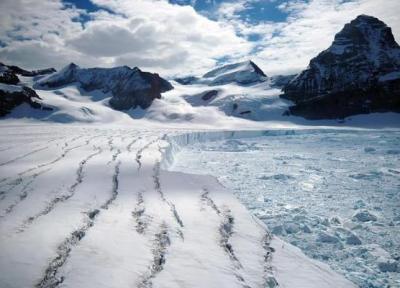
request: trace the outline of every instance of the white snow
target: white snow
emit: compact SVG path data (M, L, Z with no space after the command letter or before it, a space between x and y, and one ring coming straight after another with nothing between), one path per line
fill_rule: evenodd
M267 228L246 210L234 196L213 177L196 175L165 170L176 152L177 144L223 138L233 133L189 133L172 129L157 129L149 123L138 128L98 125L17 124L7 120L0 125L0 175L0 287L155 287L265 287L266 283L278 282L282 287L355 287L352 283L319 262L309 259L296 248L276 238L271 239Z
M311 122L295 117L281 116L291 103L279 98L279 90L270 88L268 81L245 87L233 83L211 86L200 84L186 86L173 82L175 89L165 93L146 110L138 109L122 112L111 109L107 103L112 94L97 90L86 92L76 83L57 89L36 90L45 105L53 108L53 111L34 110L22 104L0 121L0 287L151 287L264 287L277 281L280 287L355 287L352 283L322 263L308 258L300 250L276 237L272 237L263 223L244 208L234 195L212 176L167 171L181 146L231 138L224 152L250 149L237 139L271 134L289 137L301 129L320 131L330 126L340 131L344 127L400 127L400 114L390 113L358 116L349 118L343 123L332 121ZM313 235L314 227L301 225L294 221L286 221L281 228L297 236L299 229ZM322 181L320 177L311 176L298 183L304 192L311 193ZM266 181L286 182L297 176L280 171L279 173L260 175ZM391 258L380 253L381 270L392 270ZM219 90L218 94L204 103L197 95L213 89ZM21 77L22 84L29 86L34 85L34 79ZM358 182L364 177L375 177L367 175L353 175ZM398 155L395 148L388 155ZM374 154L375 150L367 149L366 153ZM369 246L369 251L379 251ZM375 147L371 145L359 149Z
M0 90L10 93L19 92L23 91L22 90L22 86L16 85L6 84L0 83Z

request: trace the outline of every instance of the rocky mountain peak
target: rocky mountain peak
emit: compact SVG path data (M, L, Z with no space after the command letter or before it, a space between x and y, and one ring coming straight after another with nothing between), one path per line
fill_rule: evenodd
M342 118L350 115L378 111L396 110L399 101L394 99L399 91L395 82L399 80L400 76L400 48L394 39L391 29L385 23L374 17L365 15L360 15L344 27L335 37L331 46L310 61L309 67L302 72L284 87L284 93L281 97L293 100L296 104L313 101L313 110L308 106L307 111L308 117L324 118L321 101L328 101L323 105L329 105L324 109L329 109L329 118ZM384 101L380 98L392 91ZM292 113L301 112L292 108ZM314 109L317 116L312 116ZM388 84L391 88L388 91Z
M396 42L393 36L391 28L386 25L385 23L374 17L365 15L359 15L356 19L345 25L343 29L336 35L334 41L329 49L324 52L339 55L347 56L349 58L356 54L363 54L366 60L367 60L376 67L379 67L383 64L389 64L390 61L394 60L393 65L400 65L399 59L400 53L399 45Z

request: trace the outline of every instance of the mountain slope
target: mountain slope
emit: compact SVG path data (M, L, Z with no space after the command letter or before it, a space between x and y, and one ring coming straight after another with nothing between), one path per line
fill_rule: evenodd
M282 97L293 101L297 104L290 109L290 113L312 119L335 118L343 118L350 115L390 111L400 112L400 47L396 42L389 27L384 23L376 18L360 14L356 19L345 25L343 29L336 35L334 41L330 47L311 60L308 68L301 73L284 87Z
M254 84L266 81L268 78L265 74L254 62L250 61L245 61L243 62L235 63L221 66L214 69L208 72L201 77L197 77L191 76L182 78L174 79L179 83L184 85L193 84L203 84L211 86L222 85L233 83L240 85L245 85Z
M0 62L0 117L6 115L11 112L14 108L24 103L30 105L28 106L35 109L50 110L52 109L41 104L41 99L34 90L28 87L21 82L17 74L26 77L33 77L50 73L55 72L55 69L52 68L40 70L29 71L16 66L6 65Z
M243 62L227 65L217 68L203 75L203 77L206 81L210 81L209 85L221 85L235 82L235 83L244 85L249 84L266 81L267 77L264 73L254 62L250 61Z
M79 83L81 88L87 91L100 90L104 93L111 93L110 105L115 109L120 110L125 110L139 106L144 109L148 108L154 99L161 98L161 93L173 89L172 85L158 75L141 71L138 67L130 68L126 66L111 68L91 68L85 69L80 67L72 62L59 72L50 75L41 79L36 83L35 87L40 88L56 88L75 83Z

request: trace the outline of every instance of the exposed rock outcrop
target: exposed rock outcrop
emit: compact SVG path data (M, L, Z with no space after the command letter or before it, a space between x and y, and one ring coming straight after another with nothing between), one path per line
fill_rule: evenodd
M336 35L334 41L330 47L311 60L308 68L302 72L284 87L282 97L294 101L296 105L290 108L290 114L302 116L309 119L321 119L344 118L351 115L375 112L385 112L389 111L400 112L400 48L393 36L391 29L384 23L378 19L370 16L360 15L356 19L345 25L343 29Z
M4 116L12 111L16 107L21 104L26 103L35 109L52 110L51 108L43 106L40 102L37 101L41 99L34 90L28 87L24 86L13 85L0 83L0 117Z
M296 74L293 74L289 75L281 75L273 76L269 78L271 87L274 88L282 88L285 86L297 76Z
M53 68L50 68L38 70L29 71L13 65L7 65L0 62L0 83L3 83L15 85L15 84L19 83L19 79L17 75L19 75L27 77L33 77L41 75L44 75L52 73L57 71Z
M37 100L41 99L34 90L28 87L21 85L17 85L20 81L17 74L22 76L31 77L42 75L55 72L55 69L52 68L40 70L29 71L16 66L6 65L0 62L0 117L4 116L12 111L13 109L21 104L25 103L36 109L48 110L52 110L52 108L44 106Z

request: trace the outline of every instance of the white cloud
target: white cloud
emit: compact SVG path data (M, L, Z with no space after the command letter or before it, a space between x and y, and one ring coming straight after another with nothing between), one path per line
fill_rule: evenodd
M260 43L259 52L255 53L253 58L267 74L279 74L296 73L305 68L308 64L310 59L314 57L323 50L329 47L334 38L334 35L341 30L344 25L361 14L365 14L374 16L380 19L392 28L396 39L400 40L400 3L398 0L360 0L354 1L332 0L312 0L308 2L302 1L288 1L285 5L281 5L281 8L290 13L287 22L278 24L264 23L267 33L265 33L264 38ZM259 30L257 26L249 27L250 31Z
M213 67L218 58L228 55L233 57L246 55L250 51L252 44L237 36L233 27L209 19L195 12L192 7L175 5L170 4L166 1L139 0L133 1L123 1L115 0L107 1L97 0L92 2L115 12L111 14L105 11L90 13L91 19L83 25L75 20L83 11L73 8L67 8L58 0L35 1L31 0L2 0L1 5L1 21L0 40L8 45L0 50L0 59L29 68L37 68L50 65L59 68L71 61L87 66L107 66L120 65L139 66L144 69L171 74L192 73L196 71L204 71Z
M72 61L83 66L110 66L121 65L138 66L146 70L168 75L193 73L200 74L213 67L218 59L223 57L235 61L252 58L268 74L297 72L306 67L310 59L329 46L334 36L345 24L360 14L367 14L376 16L392 27L396 38L400 40L399 0L355 0L351 1L335 0L287 1L279 7L288 14L287 22L264 22L252 24L238 16L251 6L253 2L266 0L247 0L231 1L220 5L214 16L216 20L211 20L197 13L192 7L169 4L166 0L93 0L94 3L108 9L90 13L71 7L65 7L61 0L0 0L0 41L7 46L0 49L0 60L30 68L40 68L52 65L58 68ZM257 33L261 39L257 42L249 42L246 37ZM75 20L83 15L90 19L83 24Z

